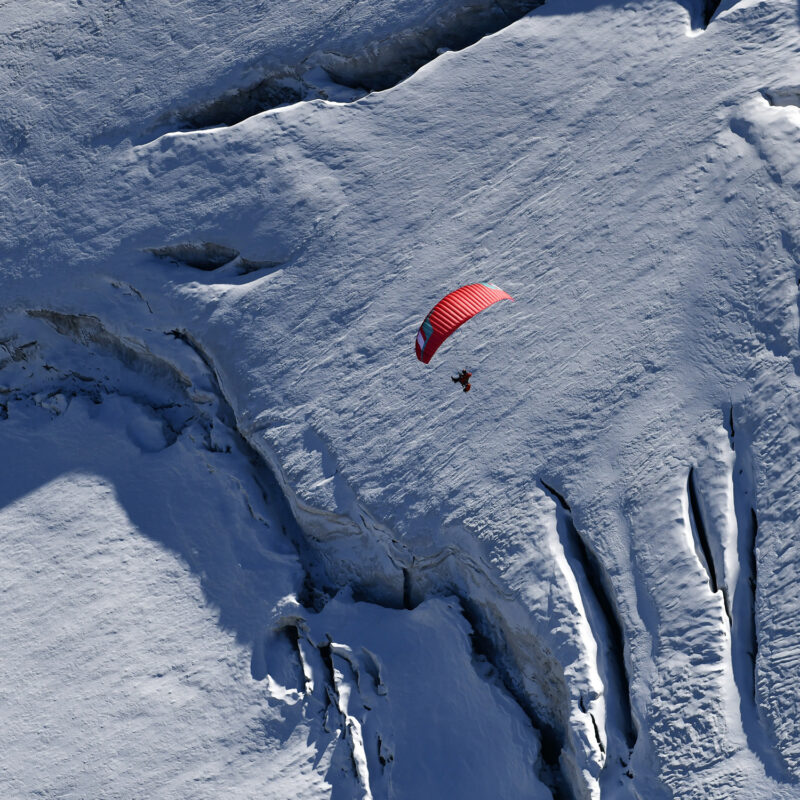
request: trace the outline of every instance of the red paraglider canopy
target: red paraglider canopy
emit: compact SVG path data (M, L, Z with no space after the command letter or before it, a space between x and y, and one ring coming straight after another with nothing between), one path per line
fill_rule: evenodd
M427 365L438 348L455 330L472 317L500 300L508 299L513 301L513 297L495 285L488 283L477 283L462 287L450 293L437 303L422 323L416 338L416 354L418 359Z

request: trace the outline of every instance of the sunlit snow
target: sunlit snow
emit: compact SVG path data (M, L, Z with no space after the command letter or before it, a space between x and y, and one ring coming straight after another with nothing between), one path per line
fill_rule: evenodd
M161 2L0 2L0 276L0 723L0 797L180 797L615 800L800 798L800 379L800 78L800 12L795 0L480 1ZM469 320L424 366L414 356L416 329L437 300L460 285L489 280L515 296ZM468 395L449 379L464 366L474 374Z

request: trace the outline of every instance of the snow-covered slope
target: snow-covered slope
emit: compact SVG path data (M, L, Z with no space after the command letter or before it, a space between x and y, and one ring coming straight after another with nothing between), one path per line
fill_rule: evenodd
M66 794L115 795L442 798L455 785L458 797L800 798L800 667L797 390L800 365L797 240L800 118L798 9L793 2L724 2L720 6L551 0L544 4L386 3L100 5L5 3L2 38L9 74L0 114L3 286L0 434L6 458L2 510L5 619L14 655L4 662L7 795ZM416 327L436 300L457 285L489 279L516 296L470 321L424 368L412 355ZM455 390L448 374L466 364L475 375L469 396ZM54 682L48 667L56 652L69 654L70 680ZM86 767L97 731L114 767ZM112 669L92 655L108 646L119 664ZM179 710L165 704L170 689L187 695ZM156 755L150 732L168 729ZM14 675L34 674L21 694Z

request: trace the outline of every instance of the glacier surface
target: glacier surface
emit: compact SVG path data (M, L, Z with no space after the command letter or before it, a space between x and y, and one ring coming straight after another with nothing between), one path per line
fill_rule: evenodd
M3 79L0 89L0 380L2 619L0 793L5 797L537 798L611 800L678 798L800 798L800 545L799 314L800 116L798 4L787 0L467 2L448 0L114 2L8 0L0 4ZM462 284L490 280L516 297L475 317L423 367L412 354L417 325L440 296ZM453 388L448 376L466 364L475 375L469 396Z

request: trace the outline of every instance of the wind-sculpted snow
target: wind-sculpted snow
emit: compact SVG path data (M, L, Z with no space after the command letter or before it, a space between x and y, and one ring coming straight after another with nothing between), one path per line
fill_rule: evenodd
M788 0L701 3L550 0L464 49L427 60L448 43L424 32L467 8L461 3L210 3L191 4L5 5L1 33L7 66L0 114L2 298L0 432L4 442L3 571L14 578L1 615L12 653L0 685L13 698L16 674L31 674L22 705L3 707L3 794L102 794L114 774L119 796L440 797L448 775L461 796L785 800L800 798L800 684L798 395L800 368L797 220L800 216L800 121L792 92L800 34L797 4ZM414 335L427 309L449 289L493 280L517 301L469 321L424 368L413 357ZM176 132L192 115L230 101L232 127ZM285 79L289 91L333 98L250 113L285 99L257 96ZM453 387L449 376L466 365L474 375L468 396ZM87 779L75 777L90 752L98 767ZM54 652L63 654L65 685L53 677Z
M774 106L793 106L800 107L800 86L785 86L777 88L762 89L762 93L769 103Z
M750 99L735 122L742 138L759 157L761 173L768 177L766 190L749 180L748 195L768 203L774 218L774 233L766 247L755 295L757 313L756 330L772 357L753 366L754 401L751 409L743 410L745 436L752 451L752 465L747 461L740 465L737 481L749 495L750 518L745 500L737 515L746 535L753 544L750 589L754 593L755 619L752 624L753 645L749 649L755 664L755 697L761 723L767 728L766 746L778 749L778 766L784 760L796 779L798 769L797 714L785 714L783 708L797 708L797 685L788 675L795 674L799 663L796 648L790 644L800 633L789 609L793 605L787 590L797 566L794 555L796 514L793 483L797 479L794 462L788 455L795 443L795 404L798 361L797 253L794 244L792 219L796 216L800 167L796 149L800 132L800 118L794 108L770 107L762 97Z
M504 26L539 4L539 0L505 0L497 2L379 0L368 5L344 2L320 6L312 1L283 6L202 0L187 7L166 8L151 0L132 6L123 2L107 2L99 9L79 4L55 11L44 4L5 7L0 42L9 55L5 93L9 101L0 116L1 146L11 154L30 155L44 129L51 125L100 147L127 137L137 141L146 132L171 129L177 120L196 125L229 124L279 103L300 99L307 89L320 95L335 85L320 69L330 62L340 65L343 73L363 82L380 81L394 83L434 56L436 48L462 46ZM44 75L39 64L45 52L54 63ZM46 109L29 100L44 95L49 100Z
M557 525L567 561L578 585L583 604L596 644L598 667L604 685L606 720L606 737L601 737L597 721L592 717L599 745L605 757L605 763L613 768L618 764L626 767L636 741L636 725L633 719L630 701L630 690L625 661L625 640L617 607L610 590L611 582L594 553L589 550L584 539L574 526L569 505L560 493L543 483L544 488L555 497L561 508ZM633 777L628 770L627 777ZM580 705L585 706L583 698Z
M695 483L694 470L690 469L687 485L687 506L685 515L689 520L687 527L691 532L698 558L702 564L708 575L710 590L715 593L719 590L716 565L713 557L704 519L699 504L696 484Z
M40 366L31 386L10 384L4 391L15 403L11 418L15 422L19 407L33 397L37 404L59 416L85 395L96 405L108 404L108 398L134 391L130 373L143 378L149 396L133 398L162 417L162 430L145 428L129 419L126 430L132 441L146 452L155 452L197 435L193 432L199 420L203 432L202 445L208 452L230 453L235 449L247 456L247 447L218 426L235 424L209 357L189 335L172 330L167 338L186 342L212 374L204 379L212 392L198 395L184 354L182 369L129 336L114 333L94 315L37 310L27 314L32 319L46 321L61 336L77 343L79 353L49 341L46 332L39 329L27 347L16 346L11 336L5 349L10 355L8 367L23 362ZM564 685L557 679L565 666L545 653L544 642L555 642L552 631L542 628L540 643L523 632L531 627L524 614L507 601L487 617L487 609L498 602L487 564L458 564L463 556L455 549L439 556L415 558L404 572L413 588L405 589L409 597L416 597L415 607L421 602L421 593L449 594L463 590L471 622L485 644L480 647L481 659L487 660L499 688L518 700L522 720L531 719L547 736L543 763L531 765L524 785L537 786L537 772L551 786L555 797L584 796L579 762L581 737L586 745L589 721L597 733L597 721L586 704L597 693L589 683L576 707L589 720L569 720ZM288 537L298 547L309 578L314 575L324 593L336 592L340 586L350 585L361 598L395 606L390 575L385 586L376 583L376 574L363 579L364 564L349 562L344 552L331 559L329 540L340 536L332 518L326 527L318 522ZM339 727L344 741L349 742L356 778L366 797L372 796L370 786L376 782L367 766L367 751L361 737L361 723L347 711L351 687L346 672L334 668L334 657L328 646L322 646L323 661L329 664L327 681L322 686L325 695L333 693L333 703L340 715ZM270 678L271 691L277 698L298 701L301 681L291 681L284 690L271 673L280 676L286 662L255 641L251 671L256 679ZM477 798L486 795L476 775L492 775L472 759L468 762L477 773L465 782ZM60 362L64 359L88 363L87 373L75 380ZM589 677L593 670L587 662L573 664L578 676L584 670ZM324 708L325 729L335 733L328 706ZM218 403L217 413L203 411L199 404ZM298 607L297 613L312 621L315 612ZM34 347L39 357L31 363L24 353ZM575 607L566 606L564 623L575 614ZM258 520L251 499L245 504L252 518ZM386 749L387 735L383 732L377 754ZM604 744L598 740L600 762L606 754ZM474 696L475 689L463 689L458 696ZM88 360L79 352L85 347L93 357ZM512 633L509 624L519 624L520 632ZM297 511L300 521L307 520L307 512ZM19 320L12 326L19 331L25 327ZM274 630L281 631L283 622L276 622ZM323 448L323 444L310 440L313 447ZM446 777L452 785L452 767ZM487 719L480 726L485 735ZM375 671L374 660L366 666ZM416 785L429 785L417 778ZM331 564L339 571L331 575ZM452 668L443 673L453 677ZM401 753L405 743L396 745ZM544 620L544 610L537 613Z
M545 0L513 0L502 2L482 0L476 3L450 2L425 14L419 14L414 26L386 33L376 40L363 35L364 41L340 44L329 40L325 49L306 56L301 63L285 66L256 83L228 93L224 96L196 107L180 110L177 120L184 129L200 129L235 124L255 114L304 100L317 99L351 102L370 92L385 90L392 87L447 50L459 50L508 25L542 4Z
M753 578L751 585L755 603L754 640L750 653L754 661L755 677L754 693L761 717L768 732L767 744L774 744L780 759L788 764L792 773L796 772L798 753L796 744L797 718L783 713L784 705L795 702L797 688L795 682L798 665L796 616L791 613L788 586L797 580L797 566L794 560L797 544L793 526L795 503L793 485L798 479L794 467L779 469L771 465L769 459L777 457L796 442L795 426L791 423L774 427L774 415L767 412L763 422L749 421L756 463L760 465L755 482L756 503L751 520L750 534L756 549L752 560ZM790 415L794 409L794 392L785 395L765 376L764 386Z
M156 248L148 248L155 256L204 271L215 271L225 267L227 272L237 275L244 275L268 268L280 267L281 261L261 261L245 258L235 249L209 242L194 243L190 242L174 245L167 245Z
M121 492L117 516L131 515L126 536L146 535L179 554L200 575L203 594L220 606L221 622L252 648L250 674L255 681L265 681L274 709L255 726L263 728L263 743L250 731L255 751L266 749L271 737L289 735L300 726L319 739L311 776L291 775L293 786L313 785L313 772L347 796L386 796L389 785L407 793L438 794L457 785L460 797L484 797L492 786L510 796L551 797L538 778L538 741L527 717L500 683L493 667L470 650L467 624L454 602L428 601L407 619L379 605L354 601L343 593L332 602L323 582L316 590L323 599L317 612L293 599L307 596L318 569L303 533L296 530L273 482L238 433L211 366L192 339L177 331L163 338L164 352L157 355L131 337L113 332L95 316L38 310L28 316L38 324L6 319L7 326L36 335L26 346L14 345L15 335L3 339L9 358L0 363L7 412L0 436L27 464L43 446L39 426L50 424L51 470L67 472L52 486L63 495L74 482L77 496L99 507L86 523L90 543L104 524L125 528L113 511L101 511L112 485ZM50 778L38 783L39 759L21 753L36 750L37 732L20 729L22 719L12 712L6 745L10 779L5 790L25 793L76 784L70 762L90 746L104 748L90 734L93 724L108 727L115 708L95 699L90 709L67 708L87 731L70 745L65 718L56 715L58 757ZM177 494L201 507L179 524L158 518L174 486L156 487L161 474L125 479L137 448L144 458L171 449L165 472L181 467L186 488ZM154 770L154 753L137 735L116 724L116 736L127 744L131 768L141 759L150 759L149 773L159 782L168 760ZM31 576L25 540L12 536L13 549L6 565L14 587ZM60 637L57 646L84 667L100 685L113 679L109 672L98 669L69 637ZM44 493L47 520L71 530L79 523L75 508L59 508L55 497ZM202 487L192 486L205 467L233 489L200 502ZM206 779L210 796L228 786L247 791L247 780L211 772ZM185 761L190 741L197 759L215 743L191 740L186 743L158 744ZM453 722L448 739L423 718L433 708ZM0 518L5 531L31 509L23 498ZM400 723L388 704L396 699L414 710L397 739L394 730ZM133 792L137 776L124 772L110 796L123 797ZM121 615L118 605L100 600L84 623L91 627L103 612ZM49 713L39 693L48 687L43 678L27 695L39 715ZM46 534L38 510L21 529L36 540ZM192 673L176 663L168 686L192 685ZM202 724L212 713L206 702L197 698L187 713ZM95 443L90 456L76 459L71 444L75 440ZM99 546L109 570L117 540L106 537ZM83 787L101 786L105 779L102 768L83 778ZM7 493L35 475L6 476ZM216 702L226 678L217 673L209 702ZM430 759L423 775L414 767L422 752ZM261 779L281 784L281 777L267 768ZM208 505L224 498L225 504L207 519ZM418 644L420 623L429 627L428 641ZM135 693L138 686L123 679L123 695ZM467 754L463 770L454 769L452 759ZM148 549L137 543L131 553L140 559ZM25 648L11 664L27 666ZM493 775L502 759L505 784ZM83 365L84 375L65 368L66 363ZM6 632L21 646L20 632L12 627ZM190 779L191 772L172 778L177 786ZM32 434L34 440L27 448L16 441ZM121 466L109 451L115 449L127 462ZM331 635L344 637L351 645L330 642ZM237 713L236 702L227 701L226 713ZM301 562L309 566L301 590ZM56 330L58 338L42 327L43 319ZM370 629L381 634L373 641L363 633ZM132 396L132 374L141 378ZM303 720L290 710L300 703ZM76 603L72 587L63 596ZM147 490L147 503L136 496Z

